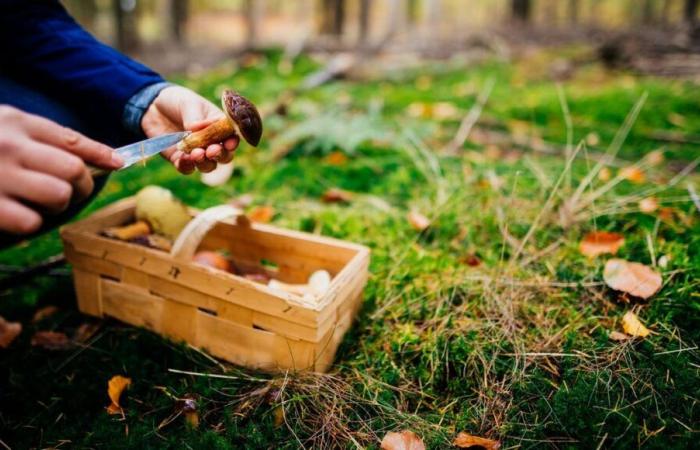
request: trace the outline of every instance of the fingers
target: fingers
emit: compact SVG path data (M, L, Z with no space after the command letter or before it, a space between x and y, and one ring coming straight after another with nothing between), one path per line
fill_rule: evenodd
M18 169L4 174L8 182L5 188L5 193L11 197L37 205L46 208L49 212L56 213L63 211L67 208L73 195L73 187L67 182L47 174L23 169Z
M92 178L84 162L78 157L72 154L50 146L39 143L35 143L31 152L26 152L22 154L21 161L22 166L33 171L45 173L66 181L72 185L75 197L79 200L85 198L92 192L94 185Z
M42 218L38 213L27 207L15 200L5 197L0 197L0 229L13 234L23 235L32 233L38 230L42 223Z
M123 165L122 159L107 146L91 139L71 129L59 125L47 119L37 116L26 114L22 116L22 120L27 121L25 128L28 132L29 136L34 139L69 152L85 161L102 168L112 170L119 168Z

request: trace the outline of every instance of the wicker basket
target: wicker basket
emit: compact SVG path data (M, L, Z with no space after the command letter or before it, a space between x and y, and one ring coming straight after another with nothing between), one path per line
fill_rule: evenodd
M337 348L357 313L368 274L369 248L334 239L239 220L218 222L204 237L198 249L226 249L238 267L266 271L275 278L290 283L302 283L314 270L325 269L333 276L329 291L313 303L295 295L281 292L241 277L192 263L190 255L177 255L99 236L100 231L108 227L126 224L133 220L135 205L134 198L128 198L101 210L90 217L61 229L67 260L72 264L79 309L84 313L100 317L109 316L130 324L147 328L176 341L184 341L227 361L252 368L268 370L303 370L326 371L331 365Z

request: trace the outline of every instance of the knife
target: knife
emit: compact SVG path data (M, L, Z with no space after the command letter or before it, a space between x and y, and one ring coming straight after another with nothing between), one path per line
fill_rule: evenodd
M179 132L171 133L140 141L115 149L115 153L122 157L124 164L119 170L125 169L140 161L144 161L152 156L165 150L176 144L191 133L190 131ZM93 176L103 175L110 171L94 167L90 167L90 171Z

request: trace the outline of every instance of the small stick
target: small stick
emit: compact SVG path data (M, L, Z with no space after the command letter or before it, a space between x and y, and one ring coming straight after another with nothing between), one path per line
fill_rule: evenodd
M475 103L467 114L463 119L457 132L453 139L445 148L445 153L454 155L461 148L468 137L474 125L475 125L479 118L495 84L495 80L489 77L483 90L480 93Z
M50 257L34 265L16 270L8 268L3 268L3 271L12 273L10 275L0 279L0 291L11 288L36 276L44 274L55 268L64 265L66 262L65 254L61 253Z

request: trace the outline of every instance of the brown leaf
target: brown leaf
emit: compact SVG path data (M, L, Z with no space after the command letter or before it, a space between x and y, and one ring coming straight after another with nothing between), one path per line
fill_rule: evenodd
M22 331L22 327L21 323L17 322L7 322L4 318L0 316L0 348L7 348L15 339Z
M323 193L322 200L326 203L348 203L352 201L353 195L351 192L337 188L332 188Z
M649 267L639 263L626 261L621 259L611 259L606 262L604 270L603 277L606 284L613 289L628 293L634 296L646 299L650 297L660 290L662 283L662 279L661 275Z
M342 166L346 164L349 158L343 152L339 151L335 151L331 153L326 157L326 163L333 166Z
M250 220L254 222L263 223L269 223L275 214L275 210L272 206L266 205L261 205L263 206L258 206L252 209L247 215Z
M479 447L483 448L487 450L495 450L499 449L501 445L499 441L494 440L475 436L469 434L465 432L460 432L453 441L453 445L460 448L468 448Z
M658 201L653 197L649 197L640 201L639 204L640 211L644 213L651 213L657 210L659 206Z
M112 403L107 408L108 414L122 414L123 410L119 403L121 394L131 383L131 379L120 375L115 375L108 381L108 395Z
M612 232L600 231L595 231L587 234L581 242L579 248L581 253L586 256L593 258L604 253L616 254L619 249L624 243L624 237L620 234Z
M645 337L650 334L650 330L643 325L640 321L635 313L629 310L622 318L622 324L624 332L628 335L635 337Z
M608 337L610 340L617 341L625 341L630 339L630 336L624 333L617 331L614 330L609 333Z
M416 210L411 210L407 217L409 222L415 230L419 231L423 231L429 227L431 222L426 216Z
M479 257L472 253L470 253L462 258L461 261L462 262L467 265L471 267L476 267L480 265L481 261Z
M32 318L32 322L35 323L39 322L50 316L54 314L58 311L57 307L53 305L49 305L44 307L37 310L34 314Z
M101 326L100 322L87 322L80 325L77 329L73 337L73 341L77 343L85 343L98 331Z
M620 169L618 175L621 178L637 184L641 183L645 181L645 175L643 171L639 167L633 166L629 166Z
M421 438L411 431L407 430L404 430L400 432L390 432L386 434L381 443L381 449L386 450L425 450L425 446Z
M31 337L31 345L37 347L49 350L65 350L71 348L72 344L71 342L65 333L52 331L38 331Z

